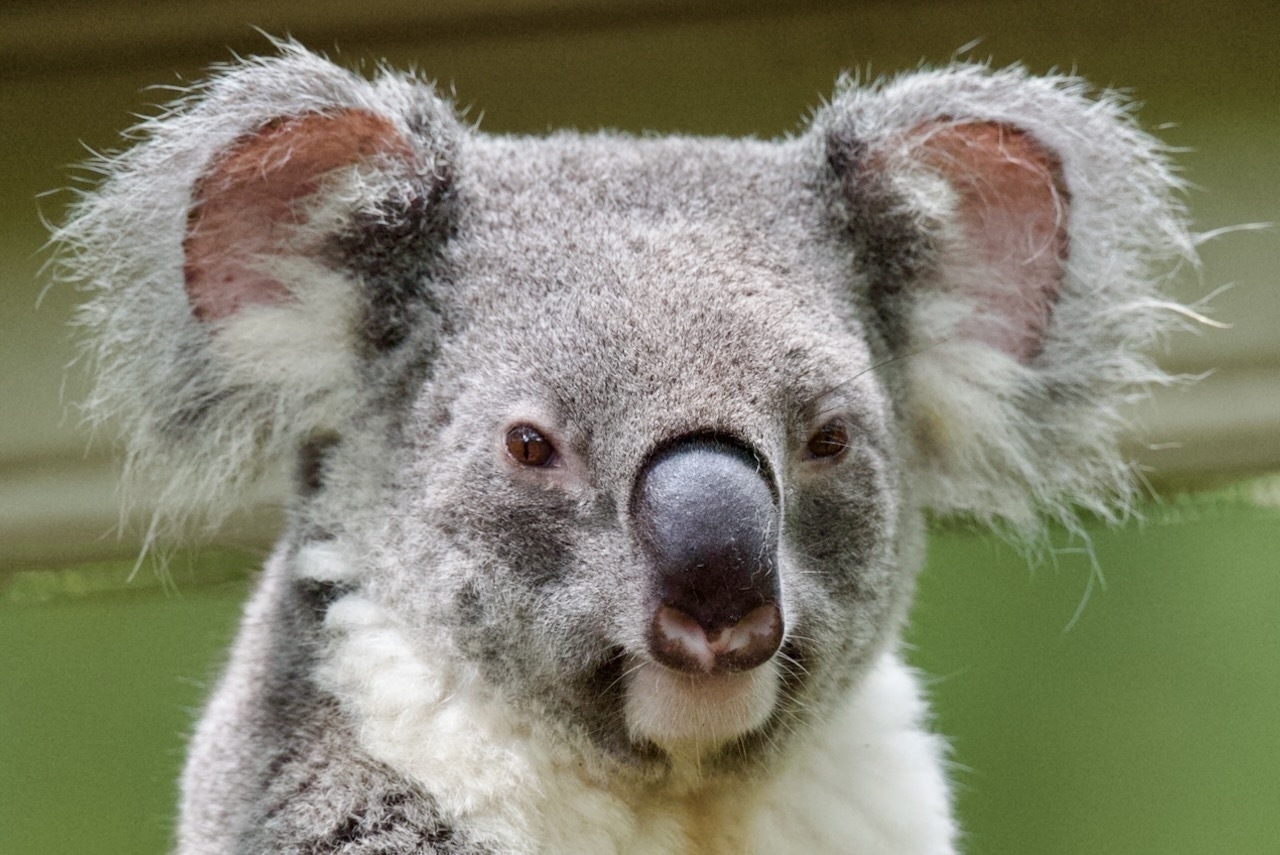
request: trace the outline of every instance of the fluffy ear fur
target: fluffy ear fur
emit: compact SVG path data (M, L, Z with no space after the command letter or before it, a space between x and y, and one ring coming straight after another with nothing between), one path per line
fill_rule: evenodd
M290 44L281 44L281 56L236 65L194 91L172 111L139 127L140 145L94 165L108 178L96 192L83 198L59 233L61 275L92 292L78 319L88 330L96 386L86 405L92 421L119 418L126 443L128 473L155 482L160 517L179 524L198 507L215 523L273 459L317 432L333 429L359 407L357 375L372 353L394 348L407 332L428 298L402 290L425 277L378 275L390 265L432 257L422 243L447 228L451 149L459 129L451 109L416 81L388 74L372 84Z
M1109 516L1126 503L1130 472L1116 444L1124 403L1146 384L1165 379L1142 355L1172 315L1155 297L1156 287L1176 261L1195 259L1178 190L1159 143L1136 128L1125 105L1111 93L1093 100L1081 80L1065 77L1034 78L1017 68L998 71L963 65L860 88L846 81L813 122L842 184L841 208L864 264L866 307L884 341L888 376L908 431L920 502L940 512L960 512L1030 530L1041 511L1069 520L1073 504Z

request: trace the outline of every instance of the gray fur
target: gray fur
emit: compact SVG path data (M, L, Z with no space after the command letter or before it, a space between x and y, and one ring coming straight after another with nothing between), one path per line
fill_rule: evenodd
M1127 501L1128 469L1117 449L1123 403L1160 375L1142 354L1163 327L1155 288L1173 261L1192 258L1184 212L1160 145L1139 131L1114 95L1091 98L1079 80L962 65L862 87L846 79L803 134L777 141L555 134L541 138L488 136L462 125L426 84L387 71L370 83L286 43L278 56L228 67L140 131L137 146L98 165L106 178L60 230L62 275L90 291L81 313L98 382L87 407L95 420L120 419L130 474L157 485L163 525L222 519L274 459L298 460L298 489L281 544L249 609L226 676L200 726L184 778L182 853L548 851L547 838L522 837L513 807L486 814L463 769L433 780L377 747L373 675L342 671L344 643L395 636L430 673L473 674L485 709L625 803L772 780L896 646L923 551L923 510L933 508L1033 532L1038 513L1069 519L1074 505L1107 515ZM698 784L683 777L681 750L635 733L628 675L644 658L648 571L630 521L631 488L652 450L680 436L720 432L760 454L777 482L784 529L778 562L788 631L777 664L781 689L763 722L723 744L698 748ZM1069 194L1069 254L1042 342L1025 364L916 321L955 291L943 246L954 237L954 201L904 144L915 127L932 122L993 122L1028 133L1058 158ZM371 158L324 180L273 259L257 259L291 295L211 323L194 317L183 283L183 242L197 188L224 151L281 118L362 110L389 121L411 155ZM503 430L529 422L553 439L556 467L521 469L504 456ZM835 415L848 427L849 447L830 463L805 458L808 437ZM551 781L516 785L515 793L556 792ZM342 635L376 612L383 628Z

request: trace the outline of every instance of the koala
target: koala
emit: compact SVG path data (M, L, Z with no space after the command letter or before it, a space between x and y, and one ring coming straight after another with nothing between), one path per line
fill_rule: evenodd
M80 198L59 232L61 275L89 292L80 314L96 379L87 408L122 432L127 472L157 495L160 536L194 520L218 523L281 461L295 472L284 531L255 588L225 670L196 728L182 780L176 851L185 855L248 853L862 853L941 855L958 851L942 740L930 732L919 680L903 660L901 639L931 515L956 515L1033 539L1043 520L1121 514L1132 493L1120 441L1127 401L1163 376L1146 354L1170 322L1159 288L1178 264L1195 260L1179 183L1160 144L1139 129L1123 101L1072 78L962 63L867 84L845 78L796 133L774 140L558 132L542 136L491 136L467 124L427 82L386 69L362 78L290 42L271 56L227 65L135 133L132 148L97 163L104 180Z

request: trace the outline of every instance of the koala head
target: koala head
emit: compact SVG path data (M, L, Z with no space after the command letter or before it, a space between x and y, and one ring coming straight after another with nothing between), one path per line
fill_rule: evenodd
M420 656L462 663L505 703L612 764L651 771L689 748L729 768L759 761L825 711L898 636L922 554L924 512L958 513L1021 530L1078 506L1104 514L1125 497L1126 467L1116 445L1121 403L1158 374L1140 353L1161 328L1153 283L1171 258L1191 257L1176 186L1158 149L1111 96L1091 101L1079 81L962 65L862 88L846 80L799 134L775 141L559 133L540 138L491 136L464 125L427 84L389 73L370 83L288 44L280 56L232 67L145 130L145 142L104 164L107 179L62 228L64 273L92 291L81 320L91 331L98 379L90 409L122 421L130 466L159 485L159 505L170 519L232 507L275 458L298 462L285 549L332 544L344 566L319 580L381 604Z

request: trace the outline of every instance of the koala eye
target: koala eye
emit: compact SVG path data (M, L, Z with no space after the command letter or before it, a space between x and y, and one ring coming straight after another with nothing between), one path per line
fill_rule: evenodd
M811 458L829 458L837 456L847 448L849 441L848 430L843 420L837 418L829 421L820 427L810 438L806 448L807 456Z
M510 456L521 465L532 467L543 467L550 464L554 456L554 448L549 440L533 427L526 424L519 424L509 429L505 437L506 448Z

